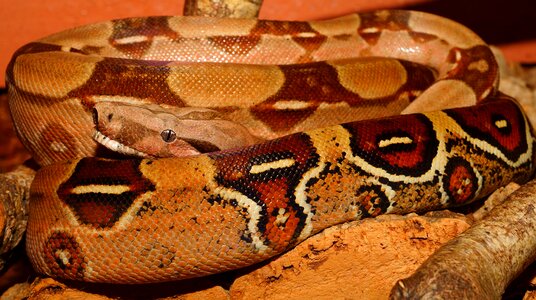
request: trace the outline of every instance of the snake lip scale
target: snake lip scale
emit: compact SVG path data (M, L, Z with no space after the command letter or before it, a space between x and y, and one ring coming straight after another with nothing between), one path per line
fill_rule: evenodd
M318 22L283 22L241 19L237 20L196 17L155 17L122 19L75 28L33 42L16 51L8 67L7 78L10 108L19 136L41 167L32 185L26 249L34 268L42 274L65 279L115 283L141 283L180 280L249 266L279 254L331 225L387 213L403 214L463 205L481 198L512 181L524 183L534 174L534 138L530 125L516 101L498 92L498 67L488 46L468 29L452 21L424 13L405 11L378 11ZM149 109L201 108L213 111L267 142L187 157L111 159L96 157L102 149L93 139L92 109L106 102L122 110L139 107L141 113ZM139 128L134 117L125 119L126 128ZM135 129L126 138L137 139Z
M124 155L131 156L135 156L144 157L148 156L147 154L120 143L108 137L97 130L95 130L92 138L110 150L115 151Z

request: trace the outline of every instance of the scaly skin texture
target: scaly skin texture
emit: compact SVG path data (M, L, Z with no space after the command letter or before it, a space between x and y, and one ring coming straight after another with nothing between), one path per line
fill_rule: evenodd
M525 182L534 174L532 130L514 100L496 94L497 67L490 50L475 34L460 25L435 16L415 12L382 11L321 22L283 22L165 17L121 20L74 29L29 44L17 52L8 70L10 105L20 135L42 165L33 184L26 249L37 271L61 278L99 282L137 283L184 279L244 267L276 255L323 229L338 223L386 213L405 213L462 205L485 196L511 181ZM92 139L91 110L103 100L132 105L190 106L214 109L262 139L277 139L248 147L183 158L111 160L79 157L98 155L99 149ZM427 113L378 118L416 111ZM384 60L371 56L387 56L397 60ZM360 63L346 58L365 57ZM457 105L466 107L440 111ZM334 125L359 119L369 120ZM417 64L429 66L433 72Z
M124 154L145 157L176 157L193 155L250 145L263 141L252 135L244 126L226 119L222 114L216 111L204 108L180 107L181 108L171 107L164 108L155 104L151 105L137 106L113 102L104 101L97 103L94 107L95 137L97 141L110 149Z

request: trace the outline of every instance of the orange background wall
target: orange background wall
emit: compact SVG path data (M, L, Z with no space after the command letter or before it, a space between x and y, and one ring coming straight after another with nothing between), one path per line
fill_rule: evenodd
M33 40L64 29L84 24L117 18L150 15L175 15L182 14L183 0L157 0L153 1L135 0L69 0L25 1L0 0L0 87L4 87L4 71L13 52L22 45ZM456 0L443 1L419 0L293 0L265 0L260 17L268 19L298 19L302 20L334 17L357 11L362 11L390 7L402 7L424 2L433 3L447 2L455 6ZM508 51L507 55L512 59L532 62L536 62L536 40L529 40L514 45L505 45L504 49ZM471 11L475 16L483 16L483 12ZM478 1L484 5L490 2ZM474 0L463 0L475 3Z

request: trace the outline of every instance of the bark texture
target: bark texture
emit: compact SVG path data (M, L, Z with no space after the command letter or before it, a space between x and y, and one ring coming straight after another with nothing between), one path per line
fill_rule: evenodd
M240 0L185 0L184 13L185 16L206 16L215 17L238 18L256 18L258 15L262 4L262 0L246 0L248 1Z
M386 216L332 227L308 239L292 250L263 266L236 279L230 289L231 299L386 299L391 288L398 278L402 278L413 272L431 254L444 243L462 232L470 226L470 221L461 215L446 212L430 214L430 217L414 216L405 217L395 216Z
M503 203L497 206L485 217L464 233L446 244L431 257L411 276L398 282L394 287L391 294L391 299L499 299L510 282L515 278L536 259L536 179L513 192Z
M28 211L27 211L30 194L29 191L35 172L28 167L22 165L12 172L0 174L0 266L0 270L3 270L11 254L11 252L19 243L24 235L26 228Z

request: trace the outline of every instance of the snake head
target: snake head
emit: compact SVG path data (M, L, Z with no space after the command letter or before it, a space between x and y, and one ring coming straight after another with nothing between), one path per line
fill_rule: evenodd
M246 128L239 124L225 119L216 111L204 108L181 107L163 107L155 104L139 105L105 101L95 104L92 112L95 129L93 137L97 142L105 147L121 154L145 157L165 157L188 156L217 151L249 145L259 142L259 139L250 134Z

